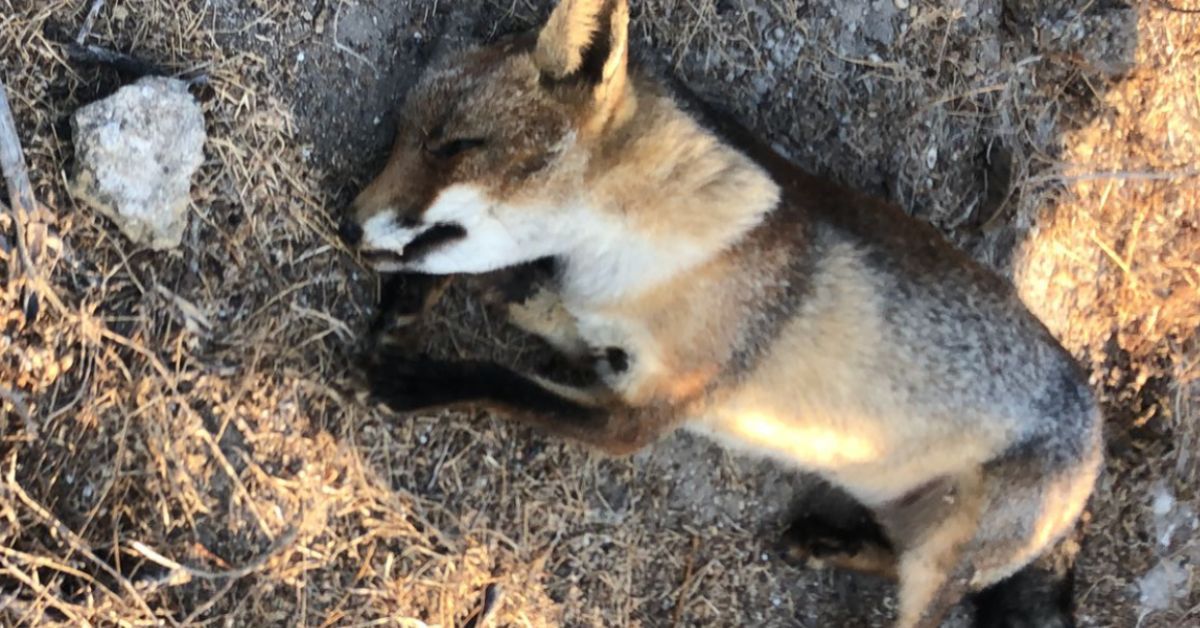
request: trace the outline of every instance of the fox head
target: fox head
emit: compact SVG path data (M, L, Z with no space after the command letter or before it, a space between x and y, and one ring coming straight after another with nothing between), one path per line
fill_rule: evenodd
M634 106L628 83L628 0L562 0L541 30L448 57L429 69L408 96L400 112L394 148L384 171L357 196L342 233L360 244L365 260L382 272L406 271L436 274L481 273L561 253L568 212L603 136L611 131Z

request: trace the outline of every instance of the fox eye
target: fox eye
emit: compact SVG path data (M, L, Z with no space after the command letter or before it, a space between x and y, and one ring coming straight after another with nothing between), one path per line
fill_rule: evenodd
M425 147L426 152L432 156L440 160L447 160L482 146L486 143L484 139L459 139L443 143L439 145L431 147L427 145Z

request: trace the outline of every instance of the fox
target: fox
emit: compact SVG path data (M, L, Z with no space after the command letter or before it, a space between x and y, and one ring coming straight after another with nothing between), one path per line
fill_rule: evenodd
M885 575L897 581L897 628L937 626L956 603L1015 575L1069 535L1086 507L1102 463L1101 412L1084 370L1022 302L1013 286L951 243L939 231L892 204L807 173L712 104L694 97L630 53L628 0L560 0L540 28L450 53L427 68L400 108L394 147L382 172L353 200L341 231L366 263L382 273L410 273L426 277L473 276L550 260L548 277L506 306L510 321L593 371L594 382L578 386L490 361L437 360L404 353L388 354L366 373L369 396L400 413L455 407L478 407L613 456L630 455L681 429L702 436L728 450L820 476L867 508L882 538L818 556L823 565Z

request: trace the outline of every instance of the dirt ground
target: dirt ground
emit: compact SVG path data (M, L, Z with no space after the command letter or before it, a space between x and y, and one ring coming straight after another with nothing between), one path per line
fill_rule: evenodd
M548 12L550 2L418 0L112 0L100 10L90 41L208 81L198 87L210 133L183 249L167 254L138 249L64 191L72 159L69 115L126 80L112 70L69 61L63 48L85 22L86 0L0 0L0 77L7 85L38 195L53 217L49 248L38 264L46 289L18 273L7 213L0 216L0 510L0 623L7 625L185 625L460 626L486 604L491 625L884 626L894 606L891 588L882 582L788 566L775 556L775 543L792 508L828 497L813 480L737 457L681 434L630 460L607 460L486 416L442 415L400 419L343 397L347 373L371 318L379 281L336 241L333 227L341 209L383 161L391 132L390 114L426 62L440 51L528 26ZM806 168L896 201L1014 280L1027 302L1091 371L1108 411L1108 467L1080 531L1076 599L1081 627L1200 626L1200 408L1200 6L1188 0L840 0L633 0L635 44L743 118ZM424 331L430 349L445 355L537 360L539 347L492 320L466 290L456 289ZM949 625L969 625L965 609Z

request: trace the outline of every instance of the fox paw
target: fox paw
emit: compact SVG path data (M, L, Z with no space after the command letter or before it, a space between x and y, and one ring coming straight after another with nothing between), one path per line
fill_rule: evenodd
M786 562L814 569L830 568L861 573L894 579L896 575L896 558L890 544L872 521L858 521L846 527L840 527L818 517L808 516L795 521L784 537L783 557Z
M371 401L385 405L394 411L404 413L475 402L487 396L488 387L496 384L500 375L490 363L434 360L423 356L418 357L385 348L371 356L364 367L368 397Z
M440 379L446 369L445 364L421 357L416 358L393 347L385 347L370 356L363 370L369 400L386 406L395 412L411 412L438 406L446 396L441 390L444 384Z
M838 557L855 555L861 551L864 544L863 540L854 538L846 531L838 528L817 517L804 517L792 523L785 533L782 544L783 558L790 563L816 569L822 569L829 566L829 561Z

